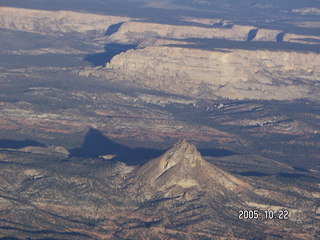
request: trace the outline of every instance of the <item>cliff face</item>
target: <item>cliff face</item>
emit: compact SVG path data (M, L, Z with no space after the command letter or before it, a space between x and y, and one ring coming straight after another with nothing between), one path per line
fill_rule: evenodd
M6 29L32 32L49 34L49 35L61 33L74 32L86 33L92 31L100 33L104 33L108 26L119 23L124 23L115 34L109 37L108 41L113 41L121 43L139 43L147 38L154 37L180 39L192 38L215 39L224 39L238 41L244 41L248 40L255 41L280 41L302 43L307 44L318 43L320 39L318 36L312 36L284 33L280 30L260 28L253 26L237 25L221 19L184 18L184 22L204 23L205 27L188 25L174 25L144 22L140 22L133 18L112 16L72 11L54 11L27 9L7 7L0 7L0 27ZM219 27L213 27L214 24L222 25Z
M129 20L129 18L86 13L69 11L53 11L39 10L4 7L0 7L0 27L2 28L14 30L24 31L40 33L53 34L71 32L80 32L82 33L92 31L105 32L108 26L117 23Z
M125 52L114 56L110 63L106 65L107 70L103 70L97 73L96 69L81 71L85 76L87 71L113 79L135 81L148 87L185 95L206 98L213 98L220 96L235 99L268 99L289 100L299 98L319 99L319 87L320 71L319 65L320 55L315 53L309 53L282 51L223 49L212 51L187 47L169 47L168 44L191 44L183 39L191 38L241 41L278 41L308 43L317 43L318 36L305 36L293 34L285 34L278 30L262 29L252 26L233 25L232 23L217 19L184 19L188 22L203 24L207 26L176 25L142 22L129 18L68 11L50 11L0 7L0 28L32 32L49 35L62 35L66 33L79 33L87 39L94 39L94 41L87 40L92 47L102 46L106 43L130 43L139 44L139 49ZM75 54L80 54L84 52L67 46L63 48L43 48L39 49L10 51L14 54L68 53ZM108 28L114 24L118 26L108 36L104 36ZM213 27L212 24L217 24L221 27Z
M280 41L302 43L306 44L317 43L320 39L320 37L285 33L279 30L259 28L254 26L236 25L231 24L227 27L217 27L209 26L205 27L182 25L173 25L141 22L127 21L121 27L118 32L112 35L109 40L127 44L130 43L139 43L146 38L155 37L178 39L196 38L209 39L223 39L237 41L269 41L273 42Z
M154 23L132 22L127 22L122 25L118 32L112 35L111 39L115 41L124 42L138 42L147 37L161 37L178 39L193 38L215 38L235 40L243 41L247 39L248 33L253 27L249 26L245 26L235 25L231 28L209 28L193 26L186 26L170 25Z
M232 98L291 99L307 97L315 98L319 97L317 91L320 77L320 55L313 53L258 50L254 51L246 50L209 51L196 49L159 46L157 47L147 47L143 49L131 50L114 57L111 62L106 65L107 70L106 72L109 77L119 79L134 80L153 88L158 88L185 95L208 97L215 95ZM205 86L205 93L203 86Z

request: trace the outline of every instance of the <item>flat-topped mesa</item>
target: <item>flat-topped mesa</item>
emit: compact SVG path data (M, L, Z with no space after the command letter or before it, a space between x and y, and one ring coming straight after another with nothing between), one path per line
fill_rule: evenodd
M246 189L250 189L250 185L222 170L216 167L210 163L204 160L194 144L190 143L183 139L178 142L170 149L160 157L150 161L141 167L137 172L137 177L142 185L154 187L159 190L164 190L175 186L184 188L195 187L212 192L219 193L227 191L232 191L237 192Z
M114 57L106 66L106 71L102 71L102 76L113 79L132 81L154 89L194 97L211 99L219 96L231 99L260 99L269 100L273 99L280 100L309 99L313 101L319 101L319 88L316 82L320 79L320 54L313 52L303 52L235 49L225 49L225 51L209 51L202 49L196 49L180 47L157 46L155 47L147 47L143 49L129 50ZM294 81L298 78L302 81Z
M8 7L0 7L0 27L6 29L23 31L32 32L49 35L54 35L64 33L71 33L75 32L88 33L91 35L95 32L98 32L97 36L101 36L107 29L111 25L131 20L131 18L97 14L72 11L54 11L31 9Z

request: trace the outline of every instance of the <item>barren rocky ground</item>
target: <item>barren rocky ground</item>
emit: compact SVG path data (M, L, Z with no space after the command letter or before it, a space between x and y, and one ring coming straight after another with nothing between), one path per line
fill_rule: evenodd
M0 10L0 238L7 239L319 239L320 140L319 71L320 53L319 4L313 0L308 6L303 3L266 1L234 3L230 1L132 1L97 1L89 7L86 1L68 1L63 2L27 1L23 3L2 0ZM238 219L240 210L258 210L262 217L266 210L273 211L279 217L279 210L289 210L289 219Z

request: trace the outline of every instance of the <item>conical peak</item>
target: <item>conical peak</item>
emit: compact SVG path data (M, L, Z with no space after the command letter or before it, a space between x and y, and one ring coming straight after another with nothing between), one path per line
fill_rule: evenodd
M180 162L180 163L184 163L189 165L194 166L198 163L204 161L201 155L198 151L195 145L191 143L184 139L181 139L169 150L164 154L162 158L164 166L165 169L169 167L170 166L175 165Z
M186 150L184 151L190 150L197 151L196 146L194 144L190 143L185 139L181 139L176 143L175 143L173 147L170 149L177 149Z
M181 186L184 188L199 185L203 186L212 185L218 191L230 190L232 191L241 187L248 188L247 184L219 168L204 160L194 144L190 143L186 139L181 139L170 149L160 157L151 161L150 161L139 169L138 174L144 183L148 183L155 186L163 188L168 188L174 186Z
M173 145L185 145L190 143L185 139L181 139L176 143Z

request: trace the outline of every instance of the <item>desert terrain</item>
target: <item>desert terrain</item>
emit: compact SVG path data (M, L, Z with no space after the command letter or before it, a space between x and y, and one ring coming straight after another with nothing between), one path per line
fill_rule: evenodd
M234 3L230 1L117 1L63 1L52 3L31 0L27 1L0 1L0 239L303 239L318 239L320 223L320 40L319 2L313 1L308 4L284 1L280 3L263 1ZM259 215L256 219L241 219L240 211L258 211ZM265 211L271 211L276 218L266 219ZM284 210L288 215L284 220L281 216Z

